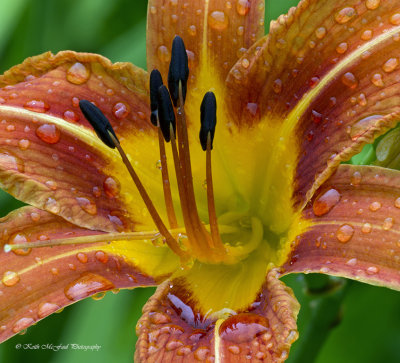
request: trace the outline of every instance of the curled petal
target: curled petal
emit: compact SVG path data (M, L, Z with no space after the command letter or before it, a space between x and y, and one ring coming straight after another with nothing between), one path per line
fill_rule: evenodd
M256 299L248 308L241 311L233 312L226 311L224 315L217 319L199 312L197 302L193 300L183 279L174 279L159 286L156 292L144 307L143 314L137 325L137 333L139 337L136 348L135 358L138 362L173 361L180 359L186 361L241 361L247 359L274 362L282 362L287 358L290 346L297 338L296 321L299 306L290 289L276 278L276 271L270 271L264 284Z
M176 262L166 247L159 249L144 241L126 241L112 242L105 233L77 227L50 213L31 207L23 207L0 220L1 231L0 258L0 341L3 341L52 313L83 298L112 289L127 288L138 286L152 286L169 275L176 267ZM33 245L37 242L58 239L66 240L89 239L95 237L102 238L103 242L89 244L67 245L51 247L17 249L7 253L3 251L4 243L15 244L27 243Z
M296 272L317 272L346 277L377 285L381 285L400 290L400 245L399 241L400 203L400 172L379 167L365 166L341 165L333 176L324 183L313 200L303 212L303 216L311 222L311 226L309 230L296 238L296 245L284 267L285 273Z

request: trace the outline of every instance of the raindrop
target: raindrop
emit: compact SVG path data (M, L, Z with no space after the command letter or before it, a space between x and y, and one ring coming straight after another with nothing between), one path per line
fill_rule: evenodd
M311 113L311 117L312 121L316 124L319 124L322 120L322 114L314 110L313 109Z
M246 0L238 0L236 4L236 9L238 13L238 14L243 16L247 14L249 14L248 13L250 9L250 1Z
M372 10L373 10L379 7L380 3L380 0L366 0L365 4L366 4L367 9Z
M243 68L247 69L249 67L250 63L248 59L247 58L243 58L241 61L241 64Z
M76 199L80 207L86 212L91 215L96 215L97 213L97 208L96 203L92 200L86 197L77 197Z
M106 296L106 291L102 291L104 292L100 292L91 296L92 299L96 301L98 301L102 299Z
M69 82L78 85L83 84L88 81L88 80L90 76L90 70L84 65L82 63L76 62L68 69L66 77Z
M103 186L105 194L110 198L115 198L118 194L120 190L120 186L118 182L114 178L110 177L107 177L103 183Z
M229 21L227 16L226 16L224 12L220 11L214 11L208 15L208 22L211 28L212 28L219 31L225 30L228 26Z
M12 124L8 125L7 124L6 130L10 132L15 131L15 125L10 125Z
M354 233L354 229L351 225L345 224L344 223L336 232L336 238L340 241L338 242L347 243L351 239Z
M33 213L30 213L31 220L34 222L38 222L40 219L40 214L36 212L31 212Z
M96 251L95 256L96 259L100 262L104 264L108 262L108 256L105 252L101 251Z
M353 18L356 14L356 12L354 8L352 7L345 7L335 14L335 21L340 24L342 24L346 23Z
M56 304L52 303L45 302L40 304L38 310L38 317L42 319L43 318L55 312L60 309L60 306Z
M389 73L395 70L397 67L399 63L398 59L396 58L391 58L389 59L388 59L382 67L382 68L385 72Z
M375 86L379 87L383 87L384 85L384 83L382 79L382 75L380 73L376 73L372 76L371 81Z
M400 208L400 197L399 197L395 200L395 204L394 202L396 208Z
M373 266L369 267L368 267L366 271L367 273L367 274L371 275L375 274L379 272L379 269L377 267Z
M390 18L390 23L393 25L400 25L400 13L397 13L393 14Z
M342 83L348 87L352 89L356 88L358 85L358 81L354 75L354 74L350 72L346 72L341 78Z
M365 233L366 234L371 232L372 230L372 225L369 223L364 223L361 229L362 233Z
M13 245L18 244L27 243L28 241L27 237L23 234L22 233L18 233L16 234L15 234L11 237L10 238L8 242L9 245ZM13 253L17 255L23 256L27 255L31 252L31 248L22 248L24 249L20 249L12 250Z
M276 94L277 94L281 93L282 89L282 81L280 79L276 79L273 84L273 89Z
M325 37L326 33L326 28L324 27L320 27L315 30L315 34L318 39L321 39Z
M34 319L33 318L29 318L25 317L20 319L19 319L14 325L12 329L14 333L17 333L27 328L34 323Z
M63 115L64 120L72 122L76 122L79 121L79 117L74 111L70 110L66 110Z
M236 32L238 36L242 36L244 33L244 28L243 26L239 26L237 29L237 32Z
M170 60L170 53L168 49L165 45L162 45L158 47L157 52L158 58L163 62L168 63Z
M53 124L43 124L37 128L35 132L38 137L43 141L49 144L56 144L60 139L60 132L58 128Z
M356 171L352 174L351 179L351 185L356 186L360 185L362 178L361 173L358 171Z
M389 217L387 219L386 217L383 223L383 228L384 230L388 230L392 228L393 226L393 222L394 224L393 218Z
M0 149L0 164L4 170L9 170L7 171L13 170L18 172L23 173L25 169L23 161L8 151L4 151Z
M341 197L340 193L335 189L329 189L329 190L318 196L316 200L314 201L313 206L313 211L316 216L321 216L327 214L339 201Z
M88 259L88 257L85 253L79 252L81 253L77 253L76 258L77 258L79 262L83 263L87 263Z
M372 202L369 207L370 210L374 212L378 210L382 207L381 203L377 201L373 202Z
M155 6L151 6L150 9L150 13L154 15L155 13L156 15L157 10Z
M19 139L18 145L20 149L20 150L24 150L28 149L30 145L30 141L26 139L21 139L20 141Z
M43 113L47 112L50 108L50 106L43 101L39 100L32 100L27 102L26 102L23 107L28 110L39 113Z
M93 195L97 198L101 196L101 191L99 187L95 186L94 186L92 190Z
M50 272L55 276L59 274L59 272L58 268L51 268Z
M5 286L10 287L15 285L20 281L20 277L19 276L16 272L12 271L6 271L3 275L2 282Z
M195 25L191 25L188 27L188 31L189 35L194 36L197 34L197 29Z
M99 275L92 273L86 273L80 277L69 284L65 287L64 292L66 296L69 300L79 300L87 297L95 293L102 291L111 289L115 287L112 282L105 278Z
M52 213L57 214L60 212L61 208L58 202L53 198L49 197L46 201L44 205L44 209Z
M355 258L351 258L353 259L350 259L345 263L350 266L355 266L357 263L357 259Z
M231 345L228 347L228 351L231 352L231 353L236 355L240 353L240 347L236 345Z
M342 54L346 52L348 48L348 44L345 42L343 42L339 44L336 48L336 52L340 54Z
M128 105L122 102L118 102L113 106L113 110L112 111L114 115L117 119L122 119L128 116L130 109Z

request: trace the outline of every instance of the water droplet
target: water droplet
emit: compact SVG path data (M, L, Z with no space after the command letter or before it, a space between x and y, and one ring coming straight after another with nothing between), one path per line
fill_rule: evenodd
M239 26L237 29L237 32L236 32L238 36L242 36L244 33L244 28L243 26Z
M359 171L355 171L351 177L351 185L356 186L360 185L362 178L361 173Z
M114 115L117 119L122 119L128 116L130 109L128 105L122 102L117 102L113 107L113 111L112 111Z
M24 162L19 158L11 153L11 152L0 149L0 163L1 167L5 170L12 170L17 171L21 173L23 173L25 169Z
M240 353L240 347L236 345L231 345L228 347L228 351L231 352L231 353L236 355Z
M55 276L56 276L60 273L59 272L58 268L51 268L50 272Z
M35 132L38 137L43 141L49 144L56 144L60 139L60 132L58 128L53 124L43 124L37 128Z
M191 25L188 27L188 31L189 35L194 36L196 36L197 32L197 29L195 25Z
M90 76L90 71L86 66L79 62L76 62L68 69L66 77L68 81L74 84L79 85L84 83L87 82Z
M238 0L236 4L236 9L238 13L238 14L243 16L247 14L249 14L248 13L250 9L250 1L246 0Z
M30 141L26 139L21 139L20 141L19 139L18 145L20 149L20 150L24 150L28 149L30 145Z
M327 214L339 201L341 197L340 193L335 189L330 189L317 197L313 204L313 211L316 216L321 216Z
M79 121L79 117L74 111L70 110L66 110L63 115L64 120L72 122L76 122Z
M79 262L83 263L87 263L88 259L88 257L85 253L79 252L81 253L77 253L76 258L77 258Z
M76 199L80 207L86 212L91 215L96 215L97 213L97 208L96 203L92 200L86 197L76 197Z
M399 63L398 59L396 58L391 58L389 59L388 59L382 67L382 68L385 72L389 73L395 70L397 67Z
M357 139L365 133L365 132L376 124L378 120L382 118L382 116L378 115L372 115L374 116L369 116L360 120L351 126L349 134L352 140L356 140Z
M265 317L258 315L250 313L240 313L230 317L223 322L219 328L219 334L221 339L237 344L248 342L252 341L255 337L264 333L269 330L269 322Z
M315 110L312 110L311 114L311 118L314 123L317 124L321 122L322 120L322 114L321 114Z
M152 14L156 14L157 12L157 10L155 6L151 6L150 9L150 13Z
M358 85L358 81L354 74L350 72L346 72L341 78L342 83L348 87L352 89L356 88Z
M400 208L400 197L399 197L395 200L395 204L394 202L396 208Z
M370 30L366 30L362 33L361 38L361 39L366 41L371 39L372 37L372 31Z
M362 233L365 233L366 234L371 232L372 230L372 225L369 223L364 223L361 229Z
M25 317L20 319L14 324L14 325L12 329L14 333L17 333L27 328L34 323L34 319L33 318L29 318Z
M120 186L118 182L114 178L110 177L107 177L103 183L103 186L105 194L110 198L115 198L118 194L120 190Z
M75 271L76 270L76 266L74 264L70 263L69 265L68 263L68 268L71 270Z
M348 48L348 44L345 42L343 42L339 44L336 48L336 52L340 54L342 54L346 52Z
M339 228L336 232L336 238L340 241L338 242L347 243L351 239L354 233L354 229L351 225L345 224L339 227Z
M367 273L367 274L371 275L375 274L379 272L379 269L377 267L373 266L369 267L368 267L366 271Z
M280 79L276 79L273 84L273 89L276 94L277 94L281 93L282 89L282 81Z
M170 341L166 344L166 349L167 351L171 351L176 349L182 346L183 346L183 342L179 340L174 339Z
M384 85L384 83L382 79L382 75L380 73L376 73L372 76L371 81L375 86L379 87L383 87Z
M158 47L157 52L158 58L163 62L168 63L170 60L170 53L167 47L163 45L162 45Z
M315 30L315 34L318 39L321 39L325 37L326 33L326 28L324 27L320 27Z
M195 350L194 354L194 358L198 360L199 361L205 361L210 351L209 348L208 348L204 346L201 346Z
M33 213L30 213L31 220L34 222L38 222L40 219L40 214L36 212L31 212Z
M43 318L55 312L60 309L60 306L54 303L50 303L46 302L40 304L38 310L38 316L39 318Z
M27 237L23 234L22 233L18 233L11 236L8 242L9 245L13 245L18 244L27 243L28 241ZM22 248L24 249L20 249L12 250L13 253L17 255L23 256L27 255L31 252L31 248Z
M102 300L106 295L106 291L102 291L104 292L100 292L91 296L92 299L96 301Z
M60 212L61 208L58 202L53 198L49 197L46 201L44 205L44 209L52 213L57 214Z
M20 281L20 277L19 276L16 272L12 271L6 271L3 275L2 282L5 286L10 287L15 285Z
M375 211L379 210L382 206L380 202L376 201L374 202L372 202L369 207L370 210L375 212Z
M345 7L335 14L335 21L340 24L343 24L347 22L353 18L356 14L356 10L352 7Z
M10 125L12 124L8 125L7 124L6 130L10 132L15 131L15 125Z
M387 219L386 217L383 223L383 228L384 230L388 230L392 228L393 226L394 221L393 218L389 217Z
M50 189L54 191L55 190L57 190L57 183L55 181L49 180L45 182L45 185Z
M115 287L112 282L105 278L99 275L91 273L86 273L79 278L73 281L65 287L64 292L67 298L71 300L79 300L87 297L95 293L102 291L111 289Z
M350 266L355 266L357 263L357 259L355 258L351 258L353 259L350 259L345 263Z
M214 11L208 15L208 23L210 27L216 30L220 31L225 30L228 26L229 22L228 18L223 11Z
M318 76L315 76L311 78L309 82L309 86L312 88L313 88L319 83L320 79Z
M367 101L366 97L364 93L361 93L358 97L358 104L361 106L365 106L367 105Z
M400 25L400 13L397 13L393 14L390 18L390 23L393 25Z
M366 4L367 9L372 10L373 10L379 7L380 3L380 0L366 0L365 4Z
M108 255L103 251L96 251L95 256L96 259L100 262L104 264L108 262Z
M249 67L250 63L248 59L247 58L243 58L241 61L241 64L243 68L247 69Z
M50 106L43 101L39 100L32 100L27 102L26 102L23 107L26 109L34 112L43 113L47 112L50 108Z

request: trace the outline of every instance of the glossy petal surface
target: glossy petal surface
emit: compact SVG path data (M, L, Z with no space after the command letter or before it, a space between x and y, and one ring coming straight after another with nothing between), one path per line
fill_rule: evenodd
M135 358L138 362L152 362L161 361L166 362L219 361L240 362L246 359L257 361L282 362L287 358L290 346L297 338L296 321L299 306L290 289L283 285L276 277L276 271L272 270L269 274L266 281L256 299L248 308L238 312L235 316L226 310L226 317L216 320L209 316L201 314L196 309L196 302L188 298L187 292L179 279L168 281L160 286L153 297L148 301L143 310L144 314L138 323L137 330L139 338L136 349Z
M396 289L400 289L400 246L399 242L400 200L400 172L379 167L365 166L341 165L333 176L323 185L310 205L304 210L304 217L311 220L314 224L309 231L298 237L297 244L284 268L286 273L293 272L317 272L346 277L377 285L382 285Z
M50 213L31 207L23 207L0 220L1 231L0 274L1 278L0 293L0 341L5 340L39 320L69 304L95 294L112 289L154 285L176 269L176 261L167 248L156 248L150 242L140 241L125 241L111 242L103 232L84 229L73 225ZM102 243L72 245L26 249L20 249L7 253L3 251L4 244L32 243L54 239L71 239L85 237L105 236Z

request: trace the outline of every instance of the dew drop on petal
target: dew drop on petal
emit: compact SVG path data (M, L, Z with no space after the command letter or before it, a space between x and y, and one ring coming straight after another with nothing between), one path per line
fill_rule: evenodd
M364 223L362 227L361 228L362 233L365 233L366 234L371 232L372 230L372 225L369 223Z
M280 79L276 79L273 84L273 89L276 94L277 94L281 93L282 89L282 81Z
M33 213L30 213L31 220L34 222L38 222L40 219L40 214L36 212L31 212Z
M335 21L340 24L342 24L346 23L353 18L356 14L356 10L352 7L345 7L335 14Z
M188 28L188 34L192 36L196 36L197 32L197 29L195 25L190 25Z
M15 125L9 124L8 126L7 124L6 130L10 132L15 131Z
M107 177L103 183L103 186L105 194L110 198L112 198L116 197L119 192L120 188L120 184L115 179L111 177Z
M170 61L170 53L168 49L165 45L162 45L158 47L157 52L158 57L160 60L161 61L167 63Z
M17 333L21 331L22 330L26 329L35 322L33 318L29 318L25 317L20 319L14 324L12 329L14 333Z
M385 218L385 219L383 223L383 227L382 227L384 230L388 230L392 228L393 226L393 222L394 224L393 218L389 217Z
M351 184L351 185L356 186L360 185L362 178L361 173L359 171L355 171L352 175L350 180Z
M238 36L242 36L244 33L244 27L242 26L240 26L238 27L236 32Z
M387 73L389 73L395 70L397 67L399 63L398 59L396 58L391 58L387 60L382 67L383 70Z
M370 210L375 212L375 211L379 210L382 206L380 202L376 201L374 202L372 202L369 207Z
M400 13L397 13L393 14L390 18L390 23L393 25L400 25Z
M24 162L19 158L10 152L5 150L0 149L0 163L5 170L13 170L18 172L23 173L25 169Z
M90 71L86 66L79 62L76 62L68 69L66 77L69 82L78 85L83 84L88 81L88 80L90 76Z
M238 344L252 341L255 337L264 333L269 330L269 323L267 319L263 316L250 313L239 313L239 314L231 316L222 323L219 328L219 334L222 339L231 343Z
M337 238L339 242L346 243L351 239L354 233L354 229L351 225L345 224L339 227L339 228L336 232L336 238Z
M76 258L77 258L79 262L83 263L87 263L88 259L88 257L85 253L79 252L81 253L77 253Z
M21 151L22 150L26 150L28 149L30 145L30 141L27 139L21 139L20 141L19 139L18 145Z
M250 9L250 1L246 0L238 0L236 4L236 9L238 14L243 16L247 14L249 14L248 13Z
M52 268L51 269L50 271L52 275L56 276L60 273L59 272L58 268L54 268L56 267Z
M74 111L70 110L66 110L63 114L63 116L64 120L72 122L75 122L79 121L79 117Z
M395 205L396 208L400 208L400 197L398 197L395 201L394 205Z
M60 309L60 306L54 303L50 303L46 302L40 304L38 310L38 316L39 318L43 318L55 312Z
M21 233L17 233L10 237L9 241L8 242L9 245L13 245L18 244L27 243L28 241L27 237L23 234ZM13 253L17 255L23 256L27 255L31 252L31 248L22 248L24 249L20 249L12 250Z
M341 197L340 193L335 189L329 189L329 190L325 192L317 197L313 204L313 211L316 216L321 216L327 214L339 201Z
M366 41L371 39L372 37L372 31L370 30L366 30L362 33L361 38L361 39Z
M225 30L228 26L229 22L228 18L223 11L214 11L208 15L208 23L211 28L220 31Z
M373 275L379 272L379 269L377 267L373 266L369 267L368 267L366 271L368 273L366 274Z
M61 208L59 203L53 198L49 197L46 201L44 205L44 209L52 213L56 214L60 212Z
M342 54L346 52L348 48L348 44L345 42L343 42L339 44L336 48L336 52L340 54Z
M122 119L127 117L130 111L130 109L128 105L122 102L118 102L113 106L113 110L112 111L114 116L118 119Z
M20 277L19 276L16 272L12 271L6 271L3 275L2 282L5 286L10 287L15 285L20 281Z
M87 297L95 293L102 291L111 289L115 287L112 282L100 275L92 273L85 273L80 277L70 283L65 287L64 292L66 296L69 300L79 300Z
M104 292L100 292L95 294L91 296L92 299L96 301L102 300L106 295L106 291L102 291Z
M231 345L228 347L228 351L231 352L231 353L236 355L240 353L240 347L237 345Z
M320 27L315 30L315 34L318 39L321 39L325 37L326 33L326 28L324 27Z
M241 61L241 64L243 68L247 69L249 67L250 63L248 59L247 58L243 58Z
M43 113L47 112L50 108L50 107L48 104L41 100L32 100L27 102L26 102L23 107L26 109L34 112Z
M376 73L372 76L371 81L375 86L379 87L383 87L384 85L384 83L382 79L382 75L380 73Z
M350 259L345 263L350 266L355 266L357 263L357 259L355 258L351 258L353 259Z
M76 199L80 207L86 212L91 215L96 215L97 213L97 208L96 203L92 200L86 197L77 197Z
M372 10L376 9L378 8L380 4L380 0L366 0L365 2L367 9Z
M356 88L358 85L358 81L354 74L350 72L346 72L341 78L342 83L348 87L352 89Z
M49 144L56 144L60 139L60 132L58 128L53 124L43 124L37 128L35 132L38 137L43 141Z
M104 264L108 262L108 256L105 252L101 251L97 251L95 254L95 258L100 262Z

